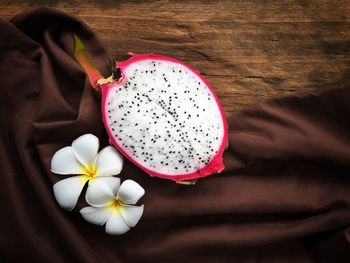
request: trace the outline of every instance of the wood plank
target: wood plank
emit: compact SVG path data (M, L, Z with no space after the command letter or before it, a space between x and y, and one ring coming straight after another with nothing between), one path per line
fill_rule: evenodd
M186 62L201 72L213 86L221 100L227 115L231 113L266 98L299 92L319 89L326 84L340 81L349 77L350 55L350 1L318 1L298 0L266 1L258 0L236 1L210 1L206 0L178 1L111 1L50 1L49 5L78 16L90 26L102 39L110 53L120 60L127 58L126 53L130 51L137 53L152 52L173 56ZM8 19L28 7L41 5L45 1L0 1L0 16Z

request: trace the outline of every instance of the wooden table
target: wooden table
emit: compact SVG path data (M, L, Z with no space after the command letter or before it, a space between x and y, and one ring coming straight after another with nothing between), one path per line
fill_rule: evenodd
M169 55L184 61L200 71L213 86L221 100L227 115L243 107L257 102L265 98L298 92L318 89L328 83L333 83L349 77L350 57L350 1L309 1L305 0L291 1L282 0L276 1L251 0L229 1L198 0L194 1L133 1L129 0L117 1L48 1L47 6L55 7L78 16L94 29L103 41L107 49L118 59L125 59L129 51L136 53L151 52ZM0 15L8 19L28 7L43 5L46 1L0 1Z

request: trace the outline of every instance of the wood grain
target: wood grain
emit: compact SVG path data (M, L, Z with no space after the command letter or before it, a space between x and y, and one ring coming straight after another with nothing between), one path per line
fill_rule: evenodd
M127 58L126 53L130 51L136 53L151 52L169 55L184 61L200 71L214 87L222 103L227 114L268 97L284 95L292 93L319 89L326 84L340 81L349 78L350 70L350 1L309 1L305 0L293 1L265 1L261 0L223 1L198 0L194 1L132 1L128 0L118 1L90 1L0 1L0 15L8 19L29 7L44 5L58 8L78 16L96 31L105 44L111 55L121 60Z

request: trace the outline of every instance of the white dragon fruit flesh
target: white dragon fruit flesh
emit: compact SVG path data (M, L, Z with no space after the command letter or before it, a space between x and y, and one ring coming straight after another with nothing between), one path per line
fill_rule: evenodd
M169 57L153 54L131 54L131 58L123 62L118 62L114 65L121 75L114 81L99 81L102 92L102 107L103 121L111 142L119 151L131 161L150 175L180 181L198 178L221 172L224 167L222 158L223 152L227 144L227 125L223 110L215 94L205 79L197 72L180 61Z

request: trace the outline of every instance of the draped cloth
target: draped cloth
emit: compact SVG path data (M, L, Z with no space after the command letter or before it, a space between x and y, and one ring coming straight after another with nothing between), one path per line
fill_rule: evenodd
M101 41L89 27L77 18L57 10L46 8L33 8L18 15L10 21L0 20L0 105L1 109L0 188L1 205L0 220L0 262L19 262L23 260L31 262L299 262L350 262L350 82L326 87L319 91L269 99L228 116L229 132L229 146L224 155L225 171L200 180L195 186L183 186L167 180L150 177L126 159L120 178L133 179L145 188L147 194L140 200L145 206L145 212L138 225L123 236L110 236L105 233L104 228L87 223L77 211L85 206L83 193L75 210L68 212L59 207L53 195L52 184L65 177L50 173L50 162L54 153L84 133L92 133L100 138L101 147L109 144L101 119L100 94L91 88L85 73L72 57L73 48L72 33L76 33L82 40L103 76L108 76L108 55Z

